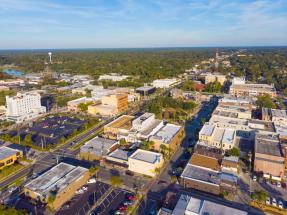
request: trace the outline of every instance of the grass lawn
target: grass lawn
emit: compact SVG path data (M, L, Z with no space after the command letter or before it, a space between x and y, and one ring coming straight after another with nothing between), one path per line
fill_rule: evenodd
M20 164L16 163L12 165L4 168L1 170L0 171L0 181L5 178L9 176L10 175L15 173L21 169L22 169L26 166L24 166Z

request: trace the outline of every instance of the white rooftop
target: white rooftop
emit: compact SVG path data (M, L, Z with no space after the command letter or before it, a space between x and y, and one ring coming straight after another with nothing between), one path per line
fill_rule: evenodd
M211 136L215 127L216 126L206 123L205 123L200 132L201 135L210 136Z
M57 190L57 192L60 192L70 185L73 182L78 179L89 170L85 168L79 166L75 166L65 163L62 162L55 166L26 185L25 186L26 188L39 194L40 195L47 195L51 191Z
M139 160L145 162L150 163L154 164L152 163L160 162L160 159L162 159L162 155L159 153L148 151L139 149L133 153L130 157L132 159Z
M171 124L167 124L158 131L152 138L160 140L166 144L168 144L180 130L181 128L182 127L177 125Z

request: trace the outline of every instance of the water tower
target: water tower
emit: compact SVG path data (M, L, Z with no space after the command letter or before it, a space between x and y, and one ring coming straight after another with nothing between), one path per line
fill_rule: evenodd
M52 52L48 52L50 64L52 63L52 59L51 61L52 56Z

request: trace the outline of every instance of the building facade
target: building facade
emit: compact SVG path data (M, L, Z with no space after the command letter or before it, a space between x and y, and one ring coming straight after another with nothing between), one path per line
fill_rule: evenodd
M41 105L41 97L39 93L35 92L28 92L24 93L17 93L17 95L12 97L6 96L6 102L7 110L6 114L7 120L11 121L15 121L17 123L21 123L21 122L30 120L39 116L42 114L46 113L46 107L42 106Z

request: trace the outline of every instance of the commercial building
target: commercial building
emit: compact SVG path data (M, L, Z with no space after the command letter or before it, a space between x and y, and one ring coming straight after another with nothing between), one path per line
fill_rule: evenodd
M230 117L244 119L251 119L252 117L252 106L250 105L242 105L244 104L239 105L235 105L229 104L219 103L214 112L213 111L213 115L216 115Z
M72 89L72 93L75 94L79 94L86 95L88 91L92 91L91 92L92 95L92 92L96 92L102 90L103 88L102 86L98 86L90 85L88 83L88 85L75 88Z
M103 96L101 99L101 104L90 106L92 107L88 108L89 113L95 113L104 116L112 116L124 111L127 110L128 106L128 95L126 94L110 94L112 95Z
M128 158L129 170L137 173L149 176L154 177L157 175L157 170L162 167L164 162L162 154L154 152L138 149Z
M93 90L91 93L92 98L96 100L97 101L101 101L102 97L110 95L115 93L115 91L111 89L104 89L103 87L99 87L99 88Z
M7 166L13 165L19 158L23 156L23 152L22 151L11 148L9 147L4 146L0 147L0 170L6 167Z
M222 160L221 164L221 168L222 172L226 172L225 173L237 175L238 173L238 166L239 158L234 156L225 156Z
M214 147L210 147L202 143L197 143L194 154L192 156L189 162L186 166L180 178L180 184L185 188L191 188L218 195L223 192L227 191L231 193L236 191L237 178L234 174L222 171L221 169L221 165L223 157L223 151Z
M49 205L52 209L56 210L60 208L63 204L72 198L77 190L83 186L88 180L90 176L89 170L85 168L79 166L75 166L62 162L52 168L37 178L33 180L24 186L24 194L29 197L38 201L45 203L49 201Z
M0 80L0 86L6 86L10 87L21 86L25 86L25 81L21 79L10 79L8 80Z
M128 135L129 132L132 127L133 124L132 123L135 117L134 116L124 115L122 116L121 116L110 123L104 126L104 134L109 138L117 139L118 135L122 134L123 135Z
M278 125L287 125L287 112L286 110L272 109L266 108L262 108L262 119L267 121L271 121Z
M170 149L175 150L180 143L183 137L184 133L183 127L181 126L176 125L172 124L167 124L163 127L152 136L149 139L149 140L154 142L154 146L153 144L154 149L159 151L162 145L166 146L166 148Z
M30 120L39 116L44 113L46 113L46 107L42 106L41 105L41 97L39 93L30 91L32 92L19 93L18 92L16 96L9 97L11 96L6 96L6 102L7 110L6 114L7 120L11 121L15 121L17 123L21 123L21 122Z
M208 73L205 77L205 84L211 83L216 81L220 83L222 86L226 80L226 76L221 74L213 73Z
M155 92L156 90L157 89L153 86L142 86L144 87L140 87L136 89L136 92L140 94L142 96L147 96Z
M179 84L179 80L178 80L175 78L171 79L161 79L155 80L152 82L152 86L156 87L157 88L169 88L177 84L178 82Z
M263 84L232 84L230 87L230 91L229 93L234 96L239 97L253 96L255 97L261 95L267 94L271 96L272 98L276 97L276 90L273 85Z
M254 167L254 171L257 172L263 173L263 176L270 178L270 176L275 180L279 180L280 182L282 177L283 179L284 174L284 168L285 170L284 162L285 158L279 141L278 135L274 135L268 134L257 133L255 139L255 144Z
M205 215L209 214L216 215L246 215L249 214L245 211L226 206L221 204L202 199L183 194L182 193L172 213L166 215Z
M82 146L81 145L80 152L80 158L86 160L91 161L98 160L102 159L103 156L105 156L112 151L119 147L119 142L115 140L97 137L94 138L90 140Z
M124 80L128 78L129 77L131 76L116 74L118 73L110 73L112 74L101 75L98 80L100 81L104 80L108 80L116 82Z
M218 148L225 150L228 150L234 147L236 136L236 131L230 128L223 128L217 127L211 124L206 123L202 128L200 132L199 133L199 140L206 143L210 146Z
M95 99L86 97L82 97L74 100L69 101L67 104L68 110L71 111L80 111L79 105L81 104L85 104L92 103L95 101L93 100Z
M110 163L124 167L128 168L127 167L129 166L128 161L128 159L132 153L131 151L127 151L120 148L117 148L117 149L111 152L106 156L105 157L105 161Z

